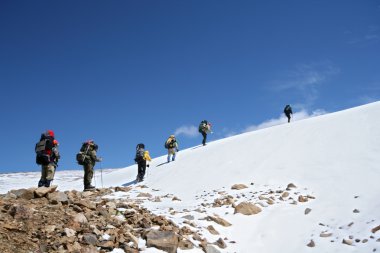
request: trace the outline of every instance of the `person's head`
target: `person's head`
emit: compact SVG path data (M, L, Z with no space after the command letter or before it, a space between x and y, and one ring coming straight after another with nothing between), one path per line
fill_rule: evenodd
M49 136L54 137L54 132L51 130L47 130L46 132L46 136Z

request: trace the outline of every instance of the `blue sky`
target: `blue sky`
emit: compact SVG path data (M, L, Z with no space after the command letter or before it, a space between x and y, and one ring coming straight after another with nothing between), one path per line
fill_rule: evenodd
M132 165L136 143L144 142L153 157L165 154L164 142L170 134L176 133L181 149L201 144L201 136L195 131L199 121L206 119L213 123L213 134L209 136L209 141L283 122L281 116L284 105L290 103L299 119L352 107L380 100L380 0L316 1L309 0L281 1L91 1L15 1L2 0L0 4L0 81L1 148L0 172L40 170L35 163L34 146L43 131L50 129L55 131L62 157L59 170L80 168L74 160L83 140L94 139L98 144L103 168L117 168Z

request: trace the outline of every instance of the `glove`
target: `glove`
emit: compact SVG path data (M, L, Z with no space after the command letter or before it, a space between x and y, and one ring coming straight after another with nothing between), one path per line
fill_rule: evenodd
M97 160L99 162L103 161L102 160L102 157L98 157Z

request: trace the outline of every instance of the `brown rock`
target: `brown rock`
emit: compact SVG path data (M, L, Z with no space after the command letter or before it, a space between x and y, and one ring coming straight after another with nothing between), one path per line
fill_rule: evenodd
M290 193L289 195L289 192L285 191L286 192L283 192L281 196L282 198L286 198L289 197Z
M18 219L26 219L24 220L31 218L33 214L33 210L30 208L24 205L18 205L16 204L11 207L8 212L13 218Z
M249 187L245 186L247 185L241 184L235 184L230 188L233 190L241 190Z
M214 221L216 223L225 227L231 226L232 224L222 218L218 217L208 216L207 219L210 220Z
M207 229L211 234L215 235L219 235L219 232L217 231L216 230L212 225L209 225L207 228Z
M331 233L324 232L320 233L320 237L327 238L325 237L330 237L334 234Z
M92 202L88 200L80 200L75 202L74 203L74 204L81 207L85 207L89 209L94 210L96 209L96 205Z
M30 200L34 198L34 190L37 188L30 188L28 189L24 189L12 190L8 193L14 194L17 198L25 199L26 200Z
M136 196L139 197L150 198L153 196L149 193L140 193Z
M219 248L224 249L227 247L227 246L222 238L219 238L214 244L218 246Z
M308 200L309 199L305 196L300 195L298 198L298 202L307 202Z
M83 213L77 213L77 214L73 216L73 221L76 222L84 224L88 223L88 219L86 217Z
M52 192L54 193L49 193L47 196L48 199L51 204L56 204L60 203L64 204L68 204L69 199L68 199L67 195L63 192Z
M289 183L287 186L286 190L291 190L293 188L297 188L293 183Z
M103 249L111 250L116 247L115 246L115 245L113 241L103 241L99 243L98 242L98 246L102 248Z
M54 192L57 188L58 186L56 185L54 185L50 187L40 187L36 189L35 188L34 194L37 198L41 198L46 196L49 192L50 193Z
M375 233L380 230L380 225L378 226L377 226L373 228L372 228L371 232L374 233Z
M251 203L247 202L243 202L239 204L235 207L235 209L234 213L240 213L246 215L252 215L257 214L262 211L261 208Z
M180 240L178 246L181 250L189 250L194 248L194 244L190 241L184 238L185 239Z
M164 231L150 230L146 235L146 243L147 247L154 247L169 253L176 253L178 248L179 240L178 235L171 231Z

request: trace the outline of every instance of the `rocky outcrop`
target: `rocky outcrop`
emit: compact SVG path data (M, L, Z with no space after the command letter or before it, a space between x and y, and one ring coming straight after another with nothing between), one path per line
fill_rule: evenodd
M167 252L177 252L177 248L188 249L199 247L186 238L192 237L199 239L199 243L203 240L198 233L191 230L186 226L180 227L164 217L155 215L134 203L129 203L124 200L108 199L103 198L115 192L115 188L97 190L92 192L80 192L76 191L58 192L55 187L36 188L16 190L0 196L0 252L4 253L23 252L110 252L117 248L130 253L138 253L141 239L145 238L147 243L146 247L155 247ZM129 191L129 188L118 187L118 191Z

